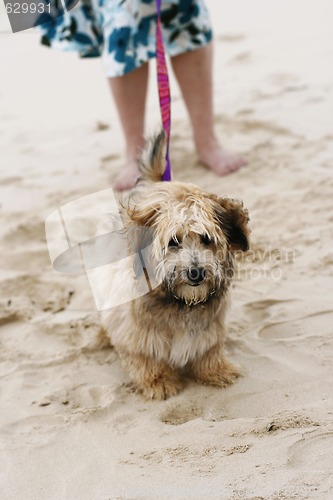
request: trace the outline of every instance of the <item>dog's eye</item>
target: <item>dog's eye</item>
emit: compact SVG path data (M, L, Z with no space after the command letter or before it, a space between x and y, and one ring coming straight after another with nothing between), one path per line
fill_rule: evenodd
M201 235L201 242L205 245L209 245L211 243L211 239L210 238L206 233L205 235Z
M174 238L172 238L169 242L168 246L171 247L178 247L180 245L180 241L178 239Z

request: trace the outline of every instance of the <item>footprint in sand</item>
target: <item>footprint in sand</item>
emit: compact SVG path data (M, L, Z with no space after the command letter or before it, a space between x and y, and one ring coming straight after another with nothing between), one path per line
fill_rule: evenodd
M170 405L160 416L160 420L164 423L170 425L180 425L193 420L203 417L203 410L202 406L189 402L185 402Z
M12 228L4 235L3 240L4 243L10 246L24 245L25 247L30 243L36 244L37 243L46 243L45 234L45 225L44 220L33 218L20 223L16 227Z
M34 276L25 274L14 278L5 280L0 283L0 299L3 298L11 304L12 310L15 309L21 314L26 310L28 314L34 309L41 311L53 313L64 310L71 301L74 294L72 289L54 281L50 288L50 281L45 278L45 281Z
M27 319L17 314L15 314L0 318L1 354L0 352L1 370L5 373L9 373L17 368L17 364L20 363L20 369L29 367L33 369L43 367L50 366L73 359L73 358L81 353L80 349L68 348L68 344L63 337L52 335L41 335L41 326L31 321L29 317Z
M281 340L288 340L307 339L315 337L321 337L325 339L329 338L332 333L331 318L332 320L332 311L327 312L305 315L299 318L287 318L278 322L271 322L261 328L258 333L259 337L264 339Z
M201 419L212 422L225 420L226 416L225 410L222 405L215 396L215 389L210 389L214 391L213 403L210 403L206 397L202 403L194 402L193 400L170 404L166 410L160 414L160 421L168 425L180 425L194 420Z
M80 408L98 410L107 409L115 398L114 389L113 387L106 385L93 386L85 385L81 385L68 390L65 397L62 393L52 399L58 400L64 404L63 401L67 401L71 408Z
M312 473L315 471L325 472L324 471L331 473L333 460L333 432L329 431L325 432L321 431L311 432L311 431L302 435L304 436L298 441L289 447L289 463L294 466L304 471L308 471Z
M22 182L23 179L20 177L16 176L12 176L10 177L9 177L1 179L0 184L2 186L12 185L12 184L16 185L21 182Z
M284 305L290 303L292 300L264 299L266 300L251 301L243 305L247 313L247 314L251 319L251 323L253 324L255 323L260 325L267 324L267 320L271 317L272 313L272 308L275 306L284 307Z
M307 308L304 307L304 303L296 299L285 300L269 299L252 302L248 302L245 306L248 315L251 319L252 324L258 324L257 337L264 339L278 340L303 338L303 339L319 335L325 338L329 338L332 332L331 321L332 312L331 308L321 311L316 311L315 303ZM292 316L289 306L291 301L293 303ZM313 313L310 309L313 308Z

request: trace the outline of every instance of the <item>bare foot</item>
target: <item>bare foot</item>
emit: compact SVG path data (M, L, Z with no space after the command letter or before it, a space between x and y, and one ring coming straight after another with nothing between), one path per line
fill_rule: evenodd
M247 164L246 160L237 154L223 149L218 142L219 141L214 141L213 145L205 145L205 147L198 150L200 160L204 165L212 170L220 176L227 175L238 170Z
M114 187L118 191L123 191L128 190L134 187L137 179L139 175L139 172L137 162L133 161L120 172L115 181Z

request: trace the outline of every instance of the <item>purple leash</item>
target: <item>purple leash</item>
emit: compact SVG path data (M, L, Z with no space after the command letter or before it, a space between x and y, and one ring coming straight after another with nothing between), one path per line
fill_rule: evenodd
M171 181L171 167L169 155L169 147L171 123L171 102L169 81L165 55L162 31L161 18L160 16L161 12L161 0L156 0L157 13L156 36L156 49L157 71L158 88L159 96L160 108L163 126L166 134L166 167L162 177L162 181Z

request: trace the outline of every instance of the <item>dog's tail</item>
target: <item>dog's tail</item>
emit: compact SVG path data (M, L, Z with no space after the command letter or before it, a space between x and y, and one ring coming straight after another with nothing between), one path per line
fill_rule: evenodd
M140 174L141 174L139 180L157 182L161 181L165 168L166 138L166 132L163 130L156 134L146 141L144 148L143 148L139 164Z

